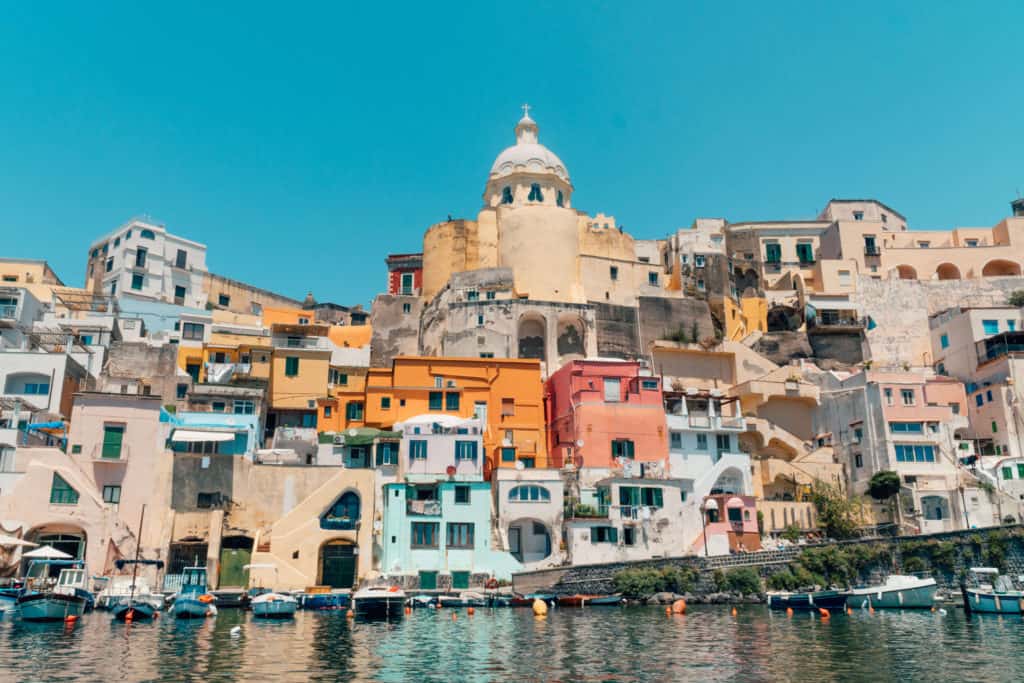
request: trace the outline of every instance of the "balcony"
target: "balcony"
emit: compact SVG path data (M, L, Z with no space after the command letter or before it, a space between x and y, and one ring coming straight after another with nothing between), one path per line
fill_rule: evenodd
M413 516L442 516L442 506L440 500L411 500L407 502L407 514Z
M876 256L876 257L881 255L881 249L876 245L865 245L864 250L864 255L867 256Z
M18 308L16 304L4 304L0 306L0 319L15 319L17 316L17 308Z
M213 384L228 383L234 376L248 376L251 372L251 364L246 363L210 362L205 363L207 382Z
M1016 356L1024 353L1024 332L1005 332L976 343L978 363L983 364L1007 356Z
M319 337L274 337L273 342L274 348L287 349L326 350L330 350L330 346L327 339Z
M119 448L115 449L111 447L105 448L103 444L99 443L93 445L89 452L89 458L93 463L120 464L125 464L129 458L130 452L128 444L122 443Z
M811 318L808 322L808 328L821 332L839 332L860 331L867 328L867 323L866 319L857 317L852 315L826 315L832 312L826 311L821 311L822 315Z
M324 530L357 531L360 526L360 520L347 517L324 517L320 519L319 527Z

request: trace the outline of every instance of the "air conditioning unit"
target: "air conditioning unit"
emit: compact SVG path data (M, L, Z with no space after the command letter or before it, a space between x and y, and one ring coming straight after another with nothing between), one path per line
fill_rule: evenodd
M447 388L455 388L456 384L455 380L450 379L446 381L446 384Z
M338 435L334 435L333 440L334 445L345 445L345 436L341 434L336 434Z

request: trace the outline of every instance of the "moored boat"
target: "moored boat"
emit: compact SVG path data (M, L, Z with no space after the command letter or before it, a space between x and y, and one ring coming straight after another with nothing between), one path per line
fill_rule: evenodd
M201 618L216 615L217 610L214 604L214 597L207 592L206 567L185 567L181 590L175 596L169 611L172 616L182 619Z
M294 596L273 592L266 592L250 599L250 607L255 618L284 619L293 618L298 606L298 601Z
M925 578L909 575L892 574L887 577L884 583L879 585L855 588L850 591L847 600L848 605L855 608L863 607L901 609L929 609L934 606L937 585L935 579L929 577Z
M488 603L488 598L484 595L476 592L468 591L464 591L456 596L450 595L442 595L437 598L438 604L442 607L452 608L467 607L486 607Z
M405 592L398 586L376 586L360 589L353 594L353 608L356 615L368 617L399 617L403 615L406 596Z
M29 568L29 576L37 567L49 568L55 566L63 567L55 583L36 589L37 584L48 581L41 577L30 580L29 587L17 598L16 602L22 619L30 621L58 621L70 616L79 616L93 607L95 597L85 588L86 574L83 561L75 560L42 559L33 561Z
M970 586L966 580L960 585L964 601L965 613L1024 614L1024 592L1015 587L1010 577L1000 574L998 569L987 567L977 567L969 569Z
M307 592L301 598L300 603L300 607L305 610L323 611L332 610L339 610L348 607L350 603L351 594L348 592L323 592L311 593Z
M619 605L623 599L621 595L579 594L559 597L557 601L559 606L568 607L601 606L610 606Z
M767 597L768 606L773 609L814 610L818 609L835 610L843 610L847 605L848 593L844 591L828 590L826 591L802 592L768 592Z

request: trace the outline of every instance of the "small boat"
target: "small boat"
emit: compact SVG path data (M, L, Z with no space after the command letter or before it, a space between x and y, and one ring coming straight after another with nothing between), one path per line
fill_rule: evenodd
M557 602L557 598L554 594L536 593L526 594L528 595L515 594L509 598L509 606L516 607L532 607L536 599L546 603L553 604Z
M514 596L510 594L502 594L491 592L487 594L487 607L508 607L512 606Z
M562 596L558 598L558 605L565 607L606 606L612 606L621 604L623 600L622 595L601 595L577 594L570 596Z
M768 605L772 609L814 610L818 609L835 610L842 610L846 607L849 594L845 591L827 590L826 591L804 592L771 592L767 593Z
M182 587L174 598L169 611L172 616L180 619L203 618L216 615L217 609L214 604L214 597L207 592L206 567L185 567L184 572Z
M219 609L230 608L246 609L250 606L251 594L242 588L229 588L210 591L214 598L214 603Z
M977 567L968 569L972 585L968 586L967 580L960 585L963 596L965 613L1024 614L1024 591L1018 590L1009 576L1000 575L998 568Z
M123 621L130 616L133 620L150 619L163 605L163 599L162 595L152 593L148 582L142 577L115 576L111 578L107 586L97 599L97 606L101 605L112 613L113 618L118 621Z
M450 608L469 607L486 607L488 603L487 597L480 593L469 591L465 591L456 596L448 595L444 595L438 596L438 604L442 607Z
M406 596L405 592L398 586L375 586L361 589L353 594L353 607L356 615L371 617L399 617L403 615Z
M884 583L880 585L854 588L849 593L847 600L848 606L856 608L863 607L905 609L929 609L934 606L937 584L934 578L921 578L916 576L892 574L887 577Z
M91 594L84 587L86 581L84 565L80 560L42 560L33 562L29 569L30 574L34 565L69 565L61 570L55 585L40 590L28 589L19 596L16 601L22 619L29 621L61 621L70 616L79 616L92 607L94 600Z
M409 597L406 601L406 606L413 608L433 608L439 606L438 596L434 595L417 595Z
M294 596L273 592L266 592L250 599L250 607L255 618L284 619L293 618L298 607L298 601Z
M301 598L300 607L305 610L323 611L344 609L349 606L351 597L350 592L324 592L310 593L306 592Z

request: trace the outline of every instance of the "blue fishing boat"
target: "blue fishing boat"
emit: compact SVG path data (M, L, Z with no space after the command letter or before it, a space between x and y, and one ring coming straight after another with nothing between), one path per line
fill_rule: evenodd
M350 592L324 592L322 593L307 593L302 596L300 605L302 609L307 610L320 611L339 610L349 607L351 596Z
M214 597L207 592L207 576L205 567L194 566L184 568L182 588L175 597L169 611L171 615L181 619L202 618L215 615L217 610L214 604Z
M771 592L767 593L768 606L773 609L802 611L822 609L830 610L843 610L847 605L848 593L844 591L829 590L827 591L801 592Z
M1024 591L1017 589L1009 576L1001 575L998 569L987 567L978 567L969 569L969 579L972 585L968 586L968 581L961 582L961 591L963 595L965 613L1024 614Z
M851 607L858 608L929 609L934 606L934 597L937 587L935 578L892 574L880 585L854 588L848 593L847 604Z
M30 577L41 569L48 574L52 566L62 567L55 583L51 583L45 576L38 576L30 579L29 587L18 596L16 602L22 619L29 621L61 621L69 617L79 617L94 606L94 596L85 588L86 574L83 561L77 560L41 559L32 561L27 573Z

